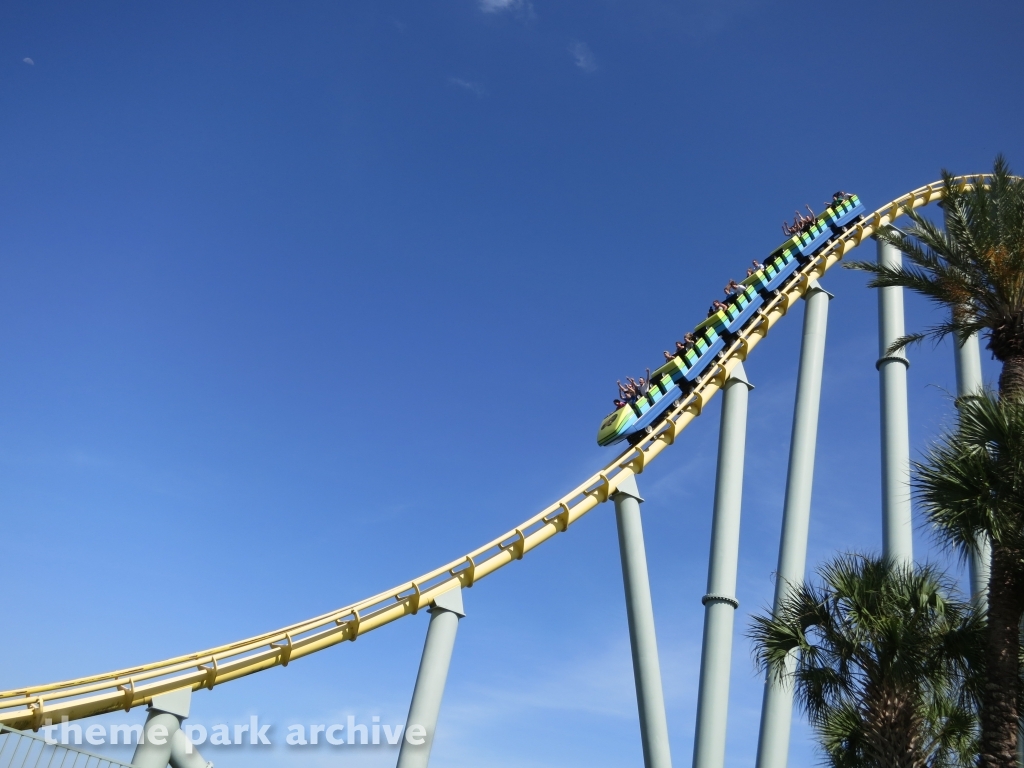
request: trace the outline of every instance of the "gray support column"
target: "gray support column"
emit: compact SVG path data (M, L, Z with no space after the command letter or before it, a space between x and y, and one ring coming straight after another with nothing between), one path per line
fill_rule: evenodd
M460 587L438 595L431 605L428 629L396 768L427 768L453 650L459 621L465 615ZM417 736L415 726L420 726L424 732Z
M832 296L814 281L805 295L805 309L802 340L778 565L776 577L773 611L777 612L786 596L804 581L810 515L818 421L829 302ZM765 684L757 757L757 768L784 768L787 764L793 705L793 687L787 683L778 683L768 678ZM795 657L791 656L787 663L791 671L795 664Z
M953 343L958 397L983 391L984 387L978 336L974 333L961 346L954 337ZM976 550L972 552L969 562L969 571L972 602L983 609L987 609L986 591L988 587L991 555L991 546L987 536L979 536L977 540ZM943 209L944 221L948 225L945 207L940 203Z
M738 605L735 595L737 575L748 391L752 388L747 379L742 365L738 365L724 386L707 594L702 599L705 615L693 764L694 768L723 768L724 764L734 612Z
M974 334L961 345L954 339L955 366L958 397L983 391L984 387L978 336ZM976 547L969 560L969 570L972 602L983 610L987 610L987 590L989 585L991 554L991 544L987 535L979 535L976 539ZM1024 768L1024 713L1021 713L1021 724L1018 734L1017 763L1020 768ZM1024 637L1024 618L1021 624L1022 637Z
M643 754L645 768L671 768L671 758L659 660L640 509L641 498L636 484L635 477L631 475L620 484L616 493L612 496L615 506L629 630L640 723Z
M204 759L195 746L190 743L184 731L178 729L172 738L172 747L169 762L171 768L213 768L213 763Z
M956 370L957 392L958 397L983 391L984 387L981 365L979 343L977 335L971 335L962 346L954 339L954 347ZM978 538L977 549L972 553L969 563L972 600L980 606L985 606L987 602L985 596L989 579L990 545L988 538L983 536Z
M982 391L984 386L981 364L979 342L977 334L971 336L961 345L954 340L954 347L957 391L958 397Z
M188 717L190 707L191 689L186 688L153 697L143 729L143 734L132 758L132 765L138 768L167 768L170 761L175 737L180 729L181 721Z
M879 306L879 339L880 357L876 365L880 375L882 448L883 555L898 562L913 565L913 556L910 469L909 425L907 399L907 369L910 365L903 352L890 356L886 350L904 333L903 287L878 288ZM902 254L896 247L877 240L879 265L898 267L902 260Z

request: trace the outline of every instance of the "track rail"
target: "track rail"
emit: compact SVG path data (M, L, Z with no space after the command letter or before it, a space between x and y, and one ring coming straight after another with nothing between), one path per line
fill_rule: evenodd
M0 724L18 728L39 728L45 720L76 719L146 705L156 695L186 686L197 691L278 666L357 637L428 606L436 596L453 588L467 588L567 529L589 511L609 499L626 477L642 473L646 466L668 448L722 386L735 366L743 361L772 328L804 294L811 280L818 278L871 235L906 212L942 199L943 183L936 182L910 192L865 217L797 270L770 301L763 305L720 358L697 380L695 388L650 434L556 502L508 532L460 558L390 590L336 610L269 633L179 657L79 679L0 692ZM990 174L956 177L961 190L987 184Z

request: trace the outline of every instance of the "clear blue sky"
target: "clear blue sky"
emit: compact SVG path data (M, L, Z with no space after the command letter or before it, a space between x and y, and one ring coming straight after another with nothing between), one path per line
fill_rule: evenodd
M698 320L724 283L781 241L780 221L805 202L817 208L838 188L858 192L871 209L940 174L986 171L999 150L1024 170L1022 8L1018 3L572 2L465 0L442 2L71 3L7 1L0 12L0 484L4 585L2 689L78 676L206 648L321 613L421 574L511 528L581 481L610 457L594 440L620 377L638 374ZM612 509L602 506L571 531L469 591L434 754L436 766L639 766L640 746ZM717 430L717 405L640 478L675 765L690 764ZM826 278L833 300L809 563L836 551L880 547L875 302L861 275L839 270ZM795 311L750 358L751 415L728 752L729 766L753 765L761 688L743 632L772 596L801 311ZM252 712L273 723L336 721L346 714L404 720L427 619L422 614L311 658L194 697L194 716L205 723L242 721ZM950 348L915 350L909 375L915 452L947 422L953 378ZM211 753L218 766L389 766L394 752L358 750L323 752ZM816 760L805 727L796 728L793 765ZM921 327L931 310L908 299L909 328ZM918 554L930 557L927 531L918 531Z

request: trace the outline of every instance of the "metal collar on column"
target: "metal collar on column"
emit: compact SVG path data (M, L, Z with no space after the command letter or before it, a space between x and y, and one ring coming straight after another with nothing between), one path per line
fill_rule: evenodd
M880 370L882 365L887 362L900 362L909 369L910 363L908 359L900 353L895 355L887 355L879 358L876 364L876 370Z
M738 601L734 598L722 595L707 594L701 598L701 604L706 606L708 602L719 602L731 605L734 609L738 609L739 605Z

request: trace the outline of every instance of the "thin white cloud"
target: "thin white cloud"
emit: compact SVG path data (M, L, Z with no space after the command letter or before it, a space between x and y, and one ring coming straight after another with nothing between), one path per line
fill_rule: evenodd
M472 93L479 98L481 98L487 94L486 90L481 84L460 78L452 77L449 79L449 83Z
M568 49L576 65L583 71L589 73L595 72L598 68L595 56L587 44L581 41L576 40L571 42Z
M510 12L532 18L534 16L532 3L528 0L479 0L479 5L481 12L494 14L505 12Z
M28 57L24 57L22 61L27 64L29 65L33 65L34 67L34 63L35 63L33 59Z

